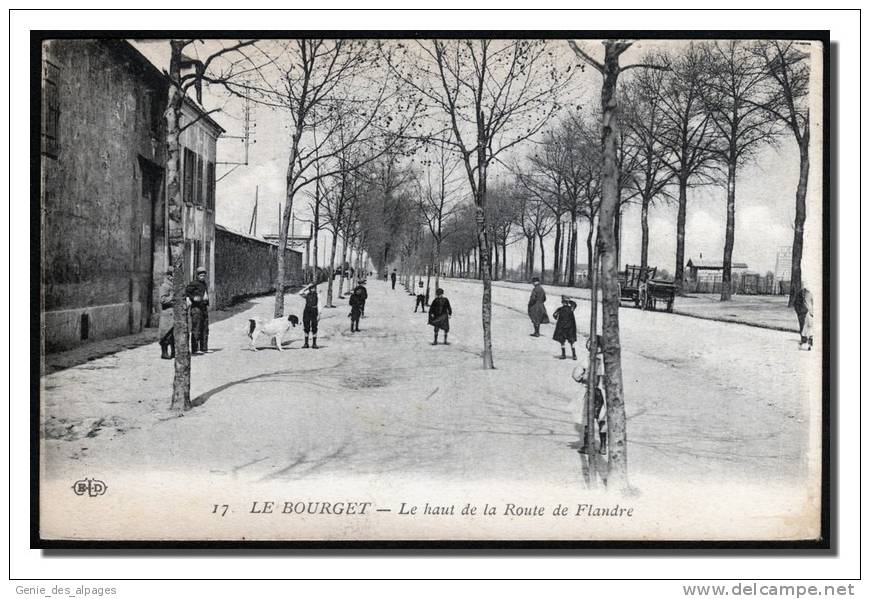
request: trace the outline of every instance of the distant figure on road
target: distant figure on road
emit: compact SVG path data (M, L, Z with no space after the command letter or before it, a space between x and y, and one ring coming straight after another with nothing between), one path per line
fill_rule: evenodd
M366 282L364 280L359 282L357 286L354 290L354 293L359 293L360 297L360 311L361 317L365 317L365 306L367 298L367 290L365 286Z
M566 341L570 343L573 360L577 360L576 350L574 346L577 338L577 329L574 314L577 304L568 297L563 295L561 299L562 303L561 307L556 310L553 315L556 322L553 339L561 344L561 359L566 359L566 354L565 345Z
M203 266L196 269L196 279L187 285L185 293L190 309L191 337L191 354L207 353L208 349L209 323L208 312L209 300L206 280L207 272Z
M170 268L166 271L164 280L159 289L159 298L161 310L159 317L159 342L161 349L161 359L173 359L175 356L174 335L173 288L173 269Z
M436 289L436 297L432 302L429 309L428 324L434 327L434 339L432 345L437 345L438 331L443 329L444 333L444 344L448 345L447 337L449 330L449 317L452 316L452 309L449 300L443 296L443 289Z
M362 307L363 301L361 292L358 286L351 295L349 300L349 304L351 308L351 312L347 315L351 318L351 332L359 332L359 322L362 312Z
M302 290L299 294L305 298L305 306L303 312L303 323L305 338L302 348L309 348L309 333L313 334L313 343L310 348L318 349L317 342L317 334L320 315L319 299L316 284L312 284Z
M808 288L804 287L798 293L795 299L795 309L799 321L800 333L801 336L800 349L804 349L811 350L813 343L813 297Z
M392 288L394 290L395 288L397 275L395 268L390 275L390 276Z
M418 284L418 292L416 296L415 307L414 312L417 313L418 306L420 308L421 312L426 313L425 304L426 296L424 290L424 285L421 280Z
M528 304L528 314L534 327L534 331L530 336L539 337L540 333L539 329L541 324L549 324L550 322L545 305L546 295L540 284L539 279L536 277L532 279L533 287Z

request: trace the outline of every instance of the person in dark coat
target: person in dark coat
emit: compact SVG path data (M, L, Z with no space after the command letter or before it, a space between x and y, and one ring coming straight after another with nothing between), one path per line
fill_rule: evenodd
M159 342L161 349L161 359L173 359L175 355L174 334L174 322L173 299L174 292L173 285L173 269L171 268L166 271L164 280L159 289L160 314L159 315Z
M357 286L354 290L354 293L359 293L360 297L360 311L361 317L365 317L365 306L367 298L367 290L365 286L366 282L364 281L360 281Z
M302 348L309 348L309 333L313 334L313 343L311 348L318 349L317 342L317 334L320 315L319 299L316 284L312 284L300 292L300 295L304 297L305 301L305 306L303 312L303 325L305 337Z
M426 295L424 291L424 284L422 280L418 284L418 292L416 296L415 307L414 312L417 313L419 307L421 312L426 313L425 304L426 306Z
M562 296L562 305L554 313L553 317L556 322L553 337L554 340L560 343L561 347L561 359L566 359L565 342L570 343L573 360L577 360L576 350L574 346L577 338L577 329L574 314L577 304L566 296Z
M359 287L350 295L349 304L351 308L351 312L347 315L351 318L351 332L359 332L359 322L362 312L363 299Z
M447 337L449 330L449 317L452 316L452 309L449 300L443 296L443 289L436 289L436 297L430 304L428 321L429 325L434 326L434 339L432 345L437 345L438 331L443 329L444 333L444 344L448 345Z
M546 294L541 286L538 278L532 278L533 287L528 304L528 314L533 324L534 330L531 336L540 337L540 324L550 324L545 304L546 298Z
M395 268L390 275L390 276L392 288L394 290L395 288L397 275Z
M207 282L207 270L203 267L198 267L196 273L196 279L187 285L185 293L190 309L191 337L191 354L205 353L208 351L209 322L208 313L209 300Z
M804 349L811 350L813 343L813 297L809 289L804 287L798 293L795 299L795 310L798 318L801 338L800 349Z

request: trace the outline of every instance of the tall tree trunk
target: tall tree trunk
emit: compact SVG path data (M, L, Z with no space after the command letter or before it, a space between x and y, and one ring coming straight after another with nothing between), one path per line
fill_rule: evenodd
M727 199L725 243L723 257L722 280L722 284L720 296L720 301L727 301L731 299L731 275L732 255L734 243L735 225L736 166L736 158L729 160L727 178Z
M792 251L791 278L791 284L789 296L789 306L795 306L797 294L802 287L802 267L803 235L806 216L806 196L809 166L808 144L809 140L809 124L799 142L800 158L800 170L799 181L796 193L794 232Z
M174 84L170 83L167 110L165 114L167 129L167 160L166 175L168 184L167 195L169 218L167 225L169 240L169 256L173 269L173 310L175 355L172 393L170 409L178 411L191 409L192 405L190 401L190 378L191 364L188 319L188 308L184 293L187 280L184 257L183 202L180 180L180 124L183 99L183 94ZM180 65L183 43L172 39L171 44L172 55L170 70L171 82L179 82L181 77Z
M494 268L492 272L492 280L499 280L500 266L500 258L498 250L498 241L497 237L493 234L493 247L490 248L490 253L494 255Z
M641 261L640 259L641 273L648 265L648 250L649 240L648 215L650 200L647 194L643 194L641 204Z
M544 239L543 235L539 235L539 245L541 253L540 261L541 263L541 268L540 281L543 282L545 273L545 248L543 239Z
M624 490L628 489L627 440L621 357L619 322L619 285L615 251L615 220L619 205L618 188L617 143L618 133L616 86L619 73L619 51L614 47L614 43L606 41L601 100L602 106L602 192L598 228L598 247L601 266L602 314L602 330L606 396L607 400L609 473L608 486Z
M589 229L586 238L587 262L587 278L591 281L591 276L594 268L593 261L594 257L593 252L594 218L590 216L589 221Z
M348 247L347 232L343 236L341 257L339 267L339 276L338 299L343 299L344 289L344 283L346 278L345 273L346 266L348 263Z
M435 276L435 289L437 290L440 286L441 262L441 239L437 238L435 245L435 251L434 264L436 265ZM429 296L429 290L427 284L427 303ZM452 266L451 269L451 276L453 276L452 271Z
M576 284L577 238L578 231L577 222L577 216L575 212L571 217L571 241L568 259L568 285L574 287Z
M327 272L328 279L327 290L327 297L325 306L330 308L334 307L333 302L334 270L335 261L337 249L337 244L338 234L336 228L333 232L329 265Z
M507 248L506 236L502 239L502 270L501 279L506 281L507 277L507 269L506 246Z
M618 195L619 201L614 227L615 246L615 256L617 267L621 264L621 234L622 212L621 187Z
M558 215L556 221L554 248L552 280L552 284L557 285L560 279L560 261L562 237L561 222L561 215ZM544 277L542 272L541 282L544 283Z
M315 202L313 220L313 233L314 237L313 242L314 253L313 260L313 278L312 282L316 284L318 281L318 255L319 247L318 243L319 233L320 192L319 179L316 183L315 194Z
M294 187L298 173L295 171L297 155L302 132L301 127L296 127L291 141L290 154L286 174L286 181L285 204L279 230L278 248L276 254L275 299L274 317L279 318L283 316L284 310L284 290L286 266L285 261L285 251L292 212L295 192Z
M684 273L685 257L685 233L687 206L687 197L688 179L685 175L680 175L678 181L678 207L677 220L675 277L676 293L683 296L684 292L685 275Z

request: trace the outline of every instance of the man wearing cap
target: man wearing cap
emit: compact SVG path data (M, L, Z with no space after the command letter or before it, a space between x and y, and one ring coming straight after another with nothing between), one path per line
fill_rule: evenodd
M528 304L528 314L534 327L534 331L530 336L539 337L540 333L539 329L541 324L549 324L550 322L545 305L546 298L546 294L540 284L539 279L536 277L532 279L533 287Z
M438 331L443 329L444 333L444 345L449 345L447 339L447 335L449 331L449 317L452 316L452 309L449 300L444 295L443 289L436 289L436 298L431 302L428 315L428 324L434 327L434 339L432 345L437 345Z
M196 279L188 284L185 291L190 310L191 336L191 354L204 353L208 351L208 331L209 327L208 314L209 299L208 295L207 272L203 266L196 269Z
M161 359L171 359L175 357L174 334L173 287L173 269L170 267L165 273L165 277L159 289L158 295L160 304L159 323L159 342L161 349Z
M318 349L317 340L318 325L321 313L316 283L303 288L300 294L305 300L305 306L303 310L303 325L305 337L303 348L309 348L309 334L313 334L313 344L310 348Z
M360 315L364 317L365 308L365 304L367 299L367 290L365 286L367 281L361 280L353 291L353 293L359 295L359 301Z

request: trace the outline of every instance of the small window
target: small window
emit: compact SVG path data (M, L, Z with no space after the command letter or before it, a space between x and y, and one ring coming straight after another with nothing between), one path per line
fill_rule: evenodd
M57 159L59 147L59 116L60 112L58 87L60 79L60 71L58 66L47 60L42 61L42 115L41 150L42 154Z

